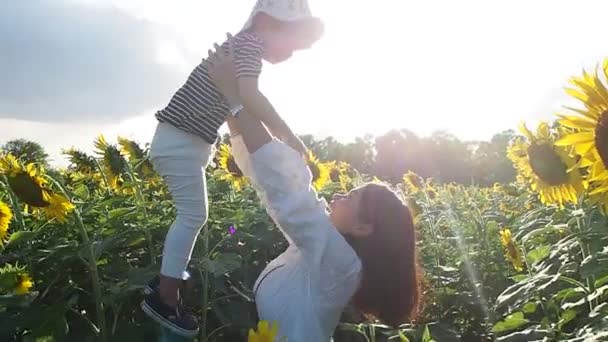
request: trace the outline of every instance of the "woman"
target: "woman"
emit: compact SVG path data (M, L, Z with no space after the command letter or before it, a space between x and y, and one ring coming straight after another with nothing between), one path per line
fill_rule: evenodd
M287 250L267 265L253 287L260 320L279 321L279 336L286 336L290 342L329 341L338 323L343 309L351 302L365 315L396 326L415 317L420 297L418 271L416 260L414 226L410 212L397 195L384 185L366 184L345 195L335 195L329 206L319 198L311 185L311 174L306 163L296 151L272 137L261 122L250 116L245 107L236 118L229 119L234 158L244 174L250 178L269 214L290 243ZM217 53L209 59L212 78L234 108L240 104L234 73L231 46L228 53Z

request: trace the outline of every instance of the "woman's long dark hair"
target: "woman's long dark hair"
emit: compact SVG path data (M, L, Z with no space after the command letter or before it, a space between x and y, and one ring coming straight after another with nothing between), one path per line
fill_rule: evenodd
M418 313L421 296L420 285L421 278L417 259L415 226L409 209L393 191L385 185L371 183L364 186L360 206L360 218L364 222L372 225L373 229L372 233L365 237L348 239L362 261L362 279L359 287L353 298L354 305L367 317L375 318L387 324L395 326L414 320Z

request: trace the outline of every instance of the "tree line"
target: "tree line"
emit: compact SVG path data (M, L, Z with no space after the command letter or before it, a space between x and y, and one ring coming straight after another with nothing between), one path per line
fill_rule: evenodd
M515 180L516 173L506 154L507 147L516 134L512 129L494 135L489 141L464 141L444 131L438 131L429 136L422 137L407 129L392 130L380 136L365 135L347 143L341 142L332 137L317 138L312 135L302 135L303 141L320 160L333 160L347 162L361 172L392 182L400 181L404 173L410 170L425 178L432 178L438 182L451 182L487 186L497 183L507 183ZM23 139L7 141L0 149L5 152L10 152L23 158L25 162L38 162L49 168L49 156L42 146L35 142Z

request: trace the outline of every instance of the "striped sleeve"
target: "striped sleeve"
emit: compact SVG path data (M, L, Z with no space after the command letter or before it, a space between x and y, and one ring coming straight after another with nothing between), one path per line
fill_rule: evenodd
M260 38L252 34L245 33L235 36L234 47L234 60L237 79L245 77L258 78L261 73L262 65L263 44Z

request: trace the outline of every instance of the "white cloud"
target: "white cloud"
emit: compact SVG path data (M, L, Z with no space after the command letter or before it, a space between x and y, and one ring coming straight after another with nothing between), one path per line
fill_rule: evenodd
M12 1L5 4L0 12L0 41L3 47L0 56L0 70L3 80L0 84L0 117L45 122L84 122L107 123L136 115L144 110L162 105L167 102L172 90L181 83L187 70L180 72L179 65L168 63L167 56L158 53L162 42L172 42L173 54L184 58L186 50L179 47L180 41L170 31L162 30L158 25L114 9L89 6L66 1Z
M508 0L486 1L482 0L378 1L311 0L313 9L326 21L326 36L312 50L298 54L289 62L275 66L266 65L261 87L296 132L325 134L347 139L367 132L382 133L392 128L406 128L424 134L443 128L462 138L489 138L492 134L515 126L520 120L533 121L552 118L555 111L568 100L562 90L570 76L578 74L583 67L590 68L608 54L608 46L604 43L604 14L608 12L608 3L602 0ZM151 136L155 124L151 114L166 102L212 43L222 39L225 31L237 32L255 0L184 0L178 1L122 0L73 0L71 2L106 13L111 12L136 26L154 27L158 35L140 34L147 29L135 28L137 39L150 38L134 55L149 57L155 69L137 79L124 69L122 76L113 79L122 93L129 93L120 85L136 81L149 86L159 85L151 77L167 77L172 80L143 97L121 97L121 105L136 108L121 115L107 98L113 89L112 85L95 83L104 90L85 95L86 102L73 94L90 85L89 74L74 75L80 64L73 62L49 66L39 78L57 99L43 92L30 92L31 101L12 104L25 107L35 104L56 111L75 112L72 104L95 103L98 116L113 117L110 121L117 132L144 137ZM25 53L34 42L13 39L19 49L11 68L40 70L41 57ZM71 145L84 132L88 142L108 125L94 126L89 130L74 125L72 130L67 129L57 146ZM81 37L72 31L86 31L87 25L64 26L65 34L53 38L58 50L69 51L71 37ZM0 86L0 113L4 100L23 97L11 83ZM120 60L95 49L89 53L102 60L103 67ZM122 120L129 115L140 115L148 124ZM20 26L27 30L32 20L31 16L12 19L26 22ZM69 53L63 52L64 59L72 61ZM120 46L123 40L117 39L113 44ZM67 8L61 15L69 17ZM160 46L162 54L155 54Z

